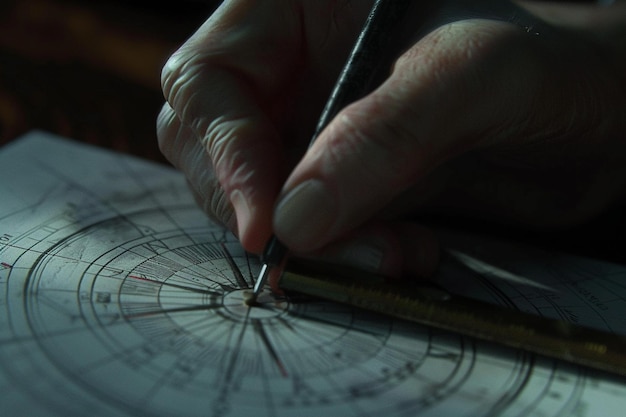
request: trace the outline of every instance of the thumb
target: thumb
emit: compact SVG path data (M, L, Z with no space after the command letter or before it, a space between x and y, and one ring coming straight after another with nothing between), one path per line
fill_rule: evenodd
M535 82L532 71L524 71L525 78L506 89L499 89L485 65L497 68L503 66L497 56L504 49L498 47L508 35L519 36L519 29L509 24L486 21L465 21L448 25L434 32L416 44L397 61L389 78L373 93L343 110L319 137L287 180L275 211L274 228L276 235L293 250L306 251L317 249L362 224L444 161L479 145L490 122L499 119L503 101L520 103L525 95L529 96ZM508 63L517 70L520 63ZM477 106L478 97L483 99Z

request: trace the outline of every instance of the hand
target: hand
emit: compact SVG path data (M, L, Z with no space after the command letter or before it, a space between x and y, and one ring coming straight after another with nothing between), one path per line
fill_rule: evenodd
M304 152L325 99L369 10L369 2L303 1L299 2L288 0L274 2L226 1L190 39L172 56L163 70L163 90L167 101L158 119L159 144L172 163L184 172L205 211L237 233L246 249L259 253L272 231L273 206L286 176Z
M422 275L432 270L435 259L434 239L422 229L399 222L429 211L470 214L490 219L542 227L564 227L594 215L622 196L626 179L624 155L624 51L598 34L609 29L596 21L611 20L600 12L578 9L558 22L553 8L534 6L533 11L566 28L550 27L537 18L537 28L527 31L519 25L484 19L460 19L437 28L409 48L397 59L387 80L370 95L341 111L293 170L297 156L303 152L320 109L368 9L361 3L309 1L280 3L235 1L226 2L167 63L162 80L167 102L159 118L159 138L164 155L185 172L203 208L235 231L246 249L259 253L272 231L295 252L316 252L350 261L369 253L376 262L365 267L387 271L409 270ZM579 23L582 15L596 17Z

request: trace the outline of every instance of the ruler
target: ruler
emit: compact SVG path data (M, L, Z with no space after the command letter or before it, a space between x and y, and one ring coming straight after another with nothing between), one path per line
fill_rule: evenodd
M599 370L626 376L626 336L605 332L564 321L547 318L457 295L432 285L393 284L382 277L338 266L290 258L278 283L282 289L341 303L429 326L557 359Z

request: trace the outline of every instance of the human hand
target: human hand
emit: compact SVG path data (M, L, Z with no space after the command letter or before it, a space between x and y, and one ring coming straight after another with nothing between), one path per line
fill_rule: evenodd
M286 177L306 148L319 111L371 5L361 1L356 5L332 1L306 1L258 2L244 1L226 1L170 59L163 71L163 90L167 101L158 119L158 137L163 153L186 174L192 188L206 212L236 232L246 249L259 253L272 231L271 221L275 200Z
M160 148L173 164L184 172L200 205L213 219L223 223L236 233L246 250L260 253L271 234L274 203L286 177L306 149L321 109L371 6L370 2L317 1L264 2L228 1L173 55L163 71L163 89L167 100L157 121ZM373 225L362 228L353 235L349 244L342 242L326 247L321 255L391 275L399 275L403 249L410 252L424 240L433 241L429 233L412 224L402 227L395 225ZM430 244L431 251L420 251L435 264L436 249Z
M233 1L226 4L174 55L164 70L164 91L169 103L159 117L159 135L163 152L186 174L205 211L219 218L237 233L246 249L259 252L272 231L293 250L305 253L315 251L356 259L368 252L375 261L373 269L394 270L409 269L420 274L431 270L435 260L433 239L422 229L397 222L424 212L468 213L497 220L544 227L567 226L599 212L622 194L624 185L624 79L611 57L615 52L584 30L549 30L536 36L515 25L492 20L468 19L443 25L413 45L395 63L388 79L373 93L343 110L331 123L281 186L308 141L319 108L367 11L361 3L289 2L282 4ZM351 253L346 238L366 245ZM320 27L320 21L339 23Z

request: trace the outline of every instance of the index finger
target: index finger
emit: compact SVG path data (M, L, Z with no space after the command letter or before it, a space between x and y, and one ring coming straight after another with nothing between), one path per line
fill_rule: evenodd
M209 155L214 172L220 184L236 211L239 237L246 250L259 252L271 233L271 210L280 185L280 171L281 152L278 133L272 119L272 104L269 98L284 76L279 69L285 67L276 56L276 48L260 47L264 43L273 42L273 31L268 31L260 14L264 12L263 6L250 7L250 2L226 2L169 60L163 70L162 85L165 97L182 123L190 128L202 145L201 149ZM188 146L172 152L197 151L198 147ZM199 160L191 156L179 155L178 159L188 161ZM294 43L286 48L296 47L297 37L287 37L288 42ZM257 18L254 25L244 23L251 15ZM282 8L281 13L288 13L288 8Z

